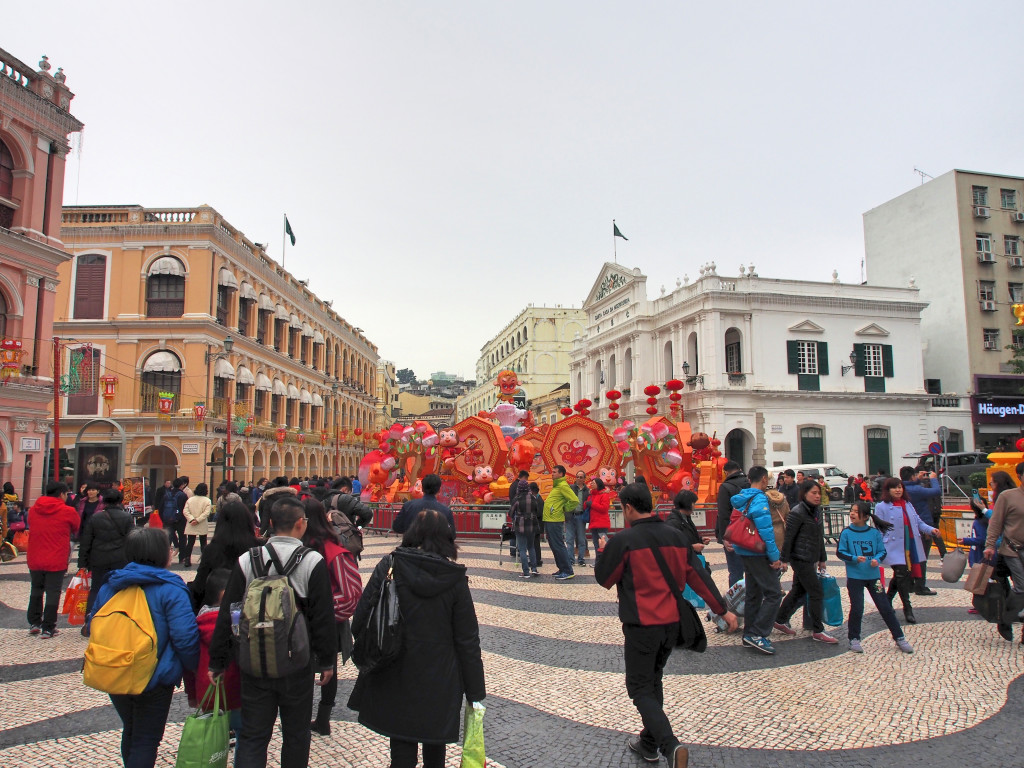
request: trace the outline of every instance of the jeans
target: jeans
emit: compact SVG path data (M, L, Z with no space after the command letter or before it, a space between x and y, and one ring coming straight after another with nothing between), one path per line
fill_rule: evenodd
M391 768L416 768L419 743L390 738ZM423 768L444 768L446 752L446 744L423 744Z
M27 619L30 626L41 626L42 630L50 632L54 631L56 624L64 571L47 571L31 570L30 575L30 594L27 612Z
M121 754L125 768L152 768L156 763L158 748L163 736L174 690L174 686L157 686L139 695L110 695L111 701L123 724L123 730L121 744Z
M280 768L306 768L309 761L310 737L314 683L313 670L307 669L283 678L259 678L243 673L241 677L241 700L243 715L242 729L238 739L236 768L264 768L267 764L267 749L280 711L282 742L280 760Z
M549 546L552 552L558 572L569 574L573 573L572 560L565 545L564 536L564 524L561 522L545 522L544 524Z
M533 545L533 533L516 533L515 537L518 555L522 565L522 570L524 574L528 574L531 570L537 572L536 554Z
M899 640L903 638L904 634L893 609L892 605L884 593L880 590L876 579L868 580L855 579L847 577L847 589L850 601L850 609L848 619L848 638L852 640L861 638L861 630L864 605L863 593L866 589L875 606L889 630L894 640Z
M600 539L603 535L606 543L611 529L605 528L591 528L591 533L595 554L595 558L603 548Z
M744 578L744 558L736 552L726 549L725 554L728 571L728 582L730 587L740 580Z
M744 634L756 637L766 637L771 633L782 598L780 583L780 572L772 568L766 556L743 556L745 587Z
M196 535L187 535L184 547L184 561L190 563L193 550L197 537ZM200 544L200 558L207 545L207 535L199 535L198 537Z
M652 751L660 749L665 756L670 756L679 742L663 709L663 669L677 642L680 625L676 623L669 625L646 626L623 624L624 656L627 692L639 713L643 724L640 738L643 746Z
M1001 556L1010 573L1013 591L1019 593L1024 592L1024 560L1019 553L1018 555L1013 557Z
M566 514L565 529L565 537L568 559L572 562L575 554L577 562L581 565L585 564L584 558L587 553L586 530L586 525L583 514Z
M806 595L813 632L824 632L824 625L822 620L823 610L823 589L817 574L817 564L794 560L790 564L793 571L793 577L792 588L781 603L776 619L777 623L788 624L796 609L803 605L804 597Z

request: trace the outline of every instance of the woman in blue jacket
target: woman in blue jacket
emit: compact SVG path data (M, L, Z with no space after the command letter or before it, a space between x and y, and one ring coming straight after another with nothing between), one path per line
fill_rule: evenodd
M98 594L92 616L99 611L117 591L137 584L143 589L157 634L157 665L146 689L139 695L109 695L112 703L123 723L121 753L125 768L153 768L167 719L174 689L181 683L184 670L195 671L199 657L199 633L188 590L181 578L167 569L171 561L171 552L168 537L162 529L146 527L132 530L125 543L126 566L112 573Z
M848 635L851 652L863 653L861 642L861 629L864 605L864 589L868 593L887 626L898 648L905 653L912 653L913 649L905 637L889 599L879 590L880 564L886 557L887 551L882 535L892 530L893 526L871 513L870 503L858 500L850 509L850 525L842 531L837 548L837 556L846 564L847 587L850 603L848 622ZM869 518L875 525L874 529L868 525Z
M887 589L887 596L891 602L896 592L901 596L906 624L917 624L909 598L916 580L922 576L921 565L927 557L921 540L921 535L929 535L936 538L940 536L939 530L922 521L912 505L905 497L905 492L902 482L895 478L888 478L882 485L882 500L875 506L875 515L894 527L882 535L886 550L885 562L893 569L893 577Z

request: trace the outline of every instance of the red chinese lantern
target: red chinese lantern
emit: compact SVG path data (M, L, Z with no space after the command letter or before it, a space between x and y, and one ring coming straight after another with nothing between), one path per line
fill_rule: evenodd
M672 392L683 389L684 383L680 380L676 379L672 379L665 383L665 389Z
M194 422L200 423L204 421L207 410L205 402L198 402L194 404L193 411Z
M621 398L622 394L619 390L610 390L605 393L606 398L611 401L615 401Z
M244 430L244 435L249 436L252 434L254 422L254 416L250 414L246 418L246 422Z
M657 398L652 396L647 398L647 403L652 406L655 406L657 403Z
M589 399L584 398L579 401L579 405L580 405L582 409L587 409L594 403Z
M175 393L159 392L158 395L158 400L159 418L170 419L174 409L174 405L176 396Z
M657 408L653 406L649 406L646 410L647 413L652 416L657 414L658 410Z
M297 440L299 444L304 444L305 442L305 433L303 432L299 432L297 436Z
M573 409L567 406L560 409L560 413L564 416L568 417L573 414Z
M284 427L278 427L276 431L276 442L279 444L283 444L285 440L286 435L286 431Z
M608 416L610 419L615 420L619 418L620 414L616 411L613 410L609 412Z
M658 396L661 392L661 388L656 385L648 385L644 390L644 394L648 395L650 397Z
M363 432L362 428L358 427L357 426L354 430L354 434L357 436L361 436Z
M328 439L328 433L325 431L321 431L320 436L320 442L322 446L326 446Z

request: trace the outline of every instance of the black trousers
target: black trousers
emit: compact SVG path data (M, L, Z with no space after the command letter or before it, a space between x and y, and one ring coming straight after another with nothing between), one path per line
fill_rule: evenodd
M391 768L415 768L417 764L418 743L390 738ZM423 758L423 768L443 768L445 763L446 749L446 744L422 744Z
M670 756L679 742L663 709L663 671L668 659L676 645L680 628L677 624L646 626L623 624L623 632L625 640L624 655L627 692L639 713L644 726L639 736L645 748L652 751L658 749L666 756Z
M241 678L241 700L243 715L242 731L239 736L236 763L237 768L264 768L267 764L267 749L280 713L282 740L280 760L280 768L307 768L309 760L311 722L314 685L314 675L311 668L283 678L269 679L255 677L242 673Z
M776 619L777 623L788 624L795 611L802 606L806 594L809 617L814 632L824 632L824 625L822 620L823 612L823 589L817 574L817 564L794 560L790 564L793 572L792 587L781 603Z
M121 747L122 760L125 768L151 768L155 765L159 746L163 736L174 690L174 686L157 686L150 690L138 695L110 695L111 701L123 724Z
M51 632L55 630L60 600L64 571L49 571L31 570L30 575L30 594L27 612L27 619L30 626L41 626L42 630Z
M184 547L184 556L183 561L190 562L197 537L200 543L200 557L207 546L207 535L187 535Z
M888 585L886 592L888 598L892 603L895 594L898 593L901 599L905 614L909 612L912 616L912 608L910 596L915 580L910 574L909 568L905 565L892 565L893 572L893 576Z

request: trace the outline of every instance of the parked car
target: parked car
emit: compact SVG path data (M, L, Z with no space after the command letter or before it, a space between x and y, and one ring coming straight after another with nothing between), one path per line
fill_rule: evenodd
M980 451L946 453L946 473L955 484L969 493L969 479L971 474L984 471L993 464L988 458L986 452ZM915 468L938 472L941 467L942 454L937 456L927 452L909 454L904 457L909 465L913 460Z
M829 489L829 498L833 501L842 501L845 487L848 481L848 474L833 464L820 463L822 464L806 464L772 467L771 481L773 485L777 484L779 474L790 468L795 472L802 472L808 477L818 478L823 477Z

